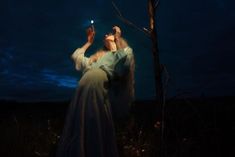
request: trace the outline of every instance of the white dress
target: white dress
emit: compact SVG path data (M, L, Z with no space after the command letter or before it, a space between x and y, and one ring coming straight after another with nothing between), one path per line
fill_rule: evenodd
M118 157L118 154L114 128L112 110L116 110L116 113L126 114L128 104L133 100L132 96L128 95L125 85L122 78L126 78L130 72L130 68L133 68L134 60L132 49L129 47L113 52L109 51L96 62L89 64L88 58L84 56L85 51L79 47L72 55L72 59L74 60L76 69L81 70L83 74L80 80L73 99L68 108L64 128L61 136L59 142L56 154L57 157ZM116 103L121 101L122 105L111 108L111 104L119 105Z

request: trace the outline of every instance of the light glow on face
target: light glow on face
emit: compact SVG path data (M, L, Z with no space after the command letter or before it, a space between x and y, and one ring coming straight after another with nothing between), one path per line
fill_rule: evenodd
M117 47L115 41L114 35L105 35L104 44L107 49L111 51L116 51L117 49Z
M105 35L105 40L108 41L114 41L115 40L114 35Z

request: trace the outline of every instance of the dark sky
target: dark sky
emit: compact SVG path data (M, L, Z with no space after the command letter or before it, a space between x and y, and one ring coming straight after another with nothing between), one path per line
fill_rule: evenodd
M102 38L105 33L112 32L112 25L119 25L123 31L123 35L128 41L130 45L134 50L136 61L136 97L138 100L143 99L153 99L155 94L153 69L151 49L151 41L146 35L121 22L117 17L110 0L40 0L6 0L0 2L0 99L8 99L22 101L57 100L67 100L71 98L74 93L75 88L80 77L80 73L76 71L70 56L75 49L85 43L86 39L85 30L92 18L95 22L96 32L96 37L94 45L87 51L88 55L93 53L98 48L102 47ZM172 0L160 0L160 4L157 11L157 26L159 45L161 63L166 65L170 78L168 86L168 97L171 97L182 94L193 97L202 95L209 96L227 96L234 95L235 91L235 73L234 69L235 65L234 59L235 53L235 0L201 0L195 1L182 0L178 1ZM137 1L129 0L116 0L115 2L125 17L141 28L148 28L147 0Z

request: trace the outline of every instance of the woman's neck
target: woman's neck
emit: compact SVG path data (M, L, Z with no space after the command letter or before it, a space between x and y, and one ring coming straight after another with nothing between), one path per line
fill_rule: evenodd
M111 48L110 51L117 51L117 48Z

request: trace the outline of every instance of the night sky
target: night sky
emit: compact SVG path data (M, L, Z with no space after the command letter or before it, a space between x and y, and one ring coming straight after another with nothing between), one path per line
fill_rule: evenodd
M7 99L19 101L35 101L68 100L72 98L78 81L81 76L80 72L76 71L73 63L70 57L74 50L86 42L86 37L85 30L91 20L95 21L96 35L95 42L92 47L88 50L87 55L91 54L102 46L102 39L105 34L112 31L112 26L117 25L121 27L123 32L123 36L127 39L135 54L136 62L136 100L153 100L155 95L153 69L151 47L151 40L143 33L123 23L118 18L110 0L21 0L6 0L0 2L0 99ZM156 14L160 56L160 62L166 66L170 78L167 90L168 97L173 97L178 95L191 97L206 96L234 96L235 90L235 57L235 0L201 0L195 1L181 0L177 1L173 0L160 0L159 6ZM141 28L148 28L147 0L138 1L130 0L116 0L115 2L124 16Z

